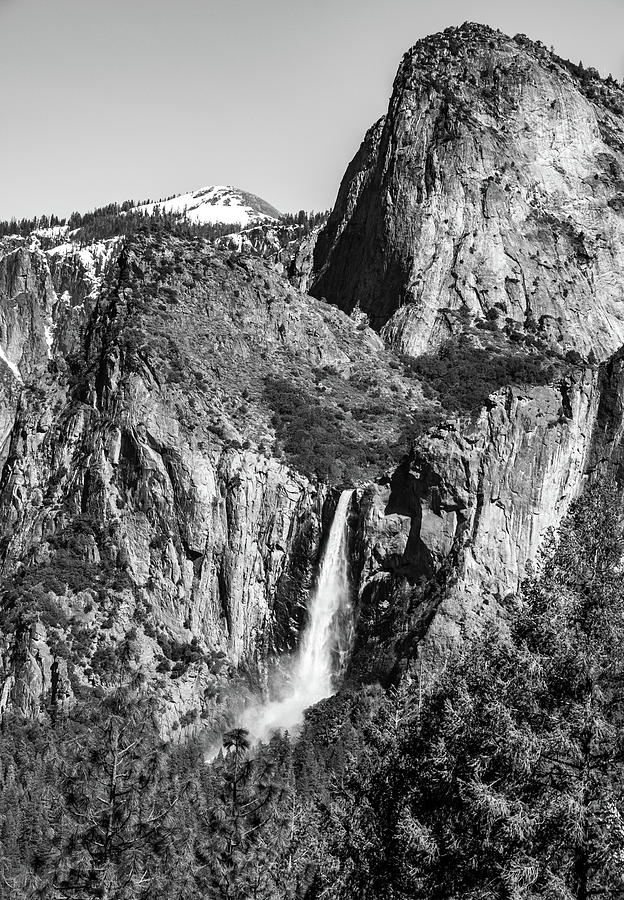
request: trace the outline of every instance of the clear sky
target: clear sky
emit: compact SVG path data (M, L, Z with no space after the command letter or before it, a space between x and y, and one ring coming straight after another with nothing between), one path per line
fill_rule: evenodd
M403 52L423 36L467 20L483 22L511 34L522 32L553 46L561 55L622 79L624 75L624 0L330 0L0 0L0 219L54 212L61 216L116 200L154 198L214 184L230 184L252 191L284 211L331 207L341 178L367 127L386 110L393 78Z

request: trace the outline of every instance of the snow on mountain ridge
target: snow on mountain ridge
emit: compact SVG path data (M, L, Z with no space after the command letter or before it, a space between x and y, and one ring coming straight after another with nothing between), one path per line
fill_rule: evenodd
M132 210L152 215L157 206L164 213L178 214L186 217L189 221L200 224L234 224L246 227L253 223L276 221L280 216L280 212L258 196L230 186L209 186L193 192L189 192L164 200L153 203L141 204Z

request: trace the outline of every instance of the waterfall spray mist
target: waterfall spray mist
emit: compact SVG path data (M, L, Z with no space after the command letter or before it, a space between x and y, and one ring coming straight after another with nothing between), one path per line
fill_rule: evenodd
M353 491L348 489L340 495L322 558L317 584L310 597L308 620L299 649L293 661L290 680L281 698L247 710L240 724L249 731L253 740L265 740L278 729L292 731L302 722L304 709L335 693L335 677L340 675L345 667L353 636L353 621L348 572L347 517Z

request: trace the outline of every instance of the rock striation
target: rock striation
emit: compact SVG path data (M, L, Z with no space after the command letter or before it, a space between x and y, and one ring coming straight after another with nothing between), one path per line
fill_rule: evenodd
M374 124L348 168L328 223L297 245L273 223L212 243L154 219L129 235L88 242L68 232L5 237L0 243L0 707L31 716L92 692L105 692L126 673L140 671L162 701L164 729L220 728L245 691L262 689L272 665L297 645L319 554L341 488L355 488L349 523L351 571L357 594L357 630L349 680L393 680L408 667L439 665L452 644L493 616L501 616L549 529L556 527L587 479L621 467L624 411L624 96L617 85L559 59L539 44L469 24L419 42L401 61L387 115Z
M483 354L528 345L537 356L561 355L577 363L576 368L536 386L510 378L470 418L451 419L417 442L409 461L396 471L389 486L377 486L362 492L359 555L361 620L354 664L362 673L376 665L387 674L422 652L428 660L441 660L452 643L488 616L504 614L505 597L514 592L549 528L555 528L588 477L619 457L620 426L615 423L622 388L617 354L623 344L624 238L621 197L624 186L624 92L614 81L560 59L540 44L468 23L419 42L405 54L397 74L387 114L372 126L345 174L331 216L315 243L309 276L310 290L350 313L359 309L394 350L417 358L445 357L463 335L475 349L473 371L465 375L476 382Z
M580 70L520 35L513 39L483 26L468 24L419 41L401 60L387 114L371 128L344 176L331 217L316 244L311 292L349 311L358 305L393 347L417 355L453 336L456 331L451 313L459 309L511 328L540 334L557 344L605 359L624 342L621 284L624 273L624 91L613 82L603 82L593 70Z
M63 703L89 689L105 690L119 674L120 659L139 666L154 681L170 730L183 718L188 726L215 722L235 673L259 688L272 658L296 646L327 514L337 495L313 473L292 466L276 431L275 416L301 389L320 417L338 416L358 437L363 454L381 429L378 420L354 420L371 401L367 390L408 409L417 381L402 374L378 337L330 306L300 295L268 261L216 248L207 242L157 234L80 246L68 242L44 249L38 240L5 240L0 267L0 320L2 324L2 476L0 482L0 561L3 571L0 703L34 716L42 705ZM392 410L380 419L386 431L398 418Z

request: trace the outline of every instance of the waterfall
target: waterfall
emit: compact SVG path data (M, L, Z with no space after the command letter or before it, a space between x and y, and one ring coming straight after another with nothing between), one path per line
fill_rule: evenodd
M348 574L347 517L353 490L346 490L341 493L330 529L320 568L317 584L310 598L307 624L291 669L291 676L281 696L258 707L246 710L240 725L248 730L253 740L265 740L278 729L291 731L302 723L304 709L335 693L335 678L344 672L353 636L353 621Z

